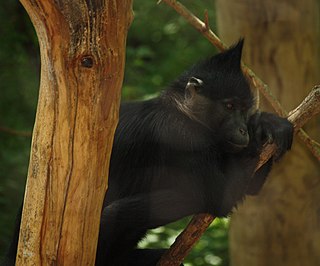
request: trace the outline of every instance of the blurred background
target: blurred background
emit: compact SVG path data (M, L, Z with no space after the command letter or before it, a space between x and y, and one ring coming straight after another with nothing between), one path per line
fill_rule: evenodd
M216 219L185 261L185 265L258 265L320 265L320 173L319 164L302 143L296 143L291 154L275 170L271 179L258 199L249 199L231 219ZM203 20L204 10L208 9L211 28L218 33L229 46L241 37L245 37L244 59L269 84L273 92L288 111L294 108L305 97L312 86L319 82L319 1L275 0L268 1L256 0L237 1L233 0L187 0L180 1ZM35 116L38 94L40 62L38 42L33 27L21 4L14 0L0 2L0 183L0 257L3 255L12 235L16 213L22 201L29 157L32 130ZM145 99L157 95L165 86L190 65L217 52L215 48L183 19L165 4L155 5L156 1L144 0L134 0L134 8L135 18L128 35L125 77L122 94L122 100ZM140 247L168 247L188 222L189 218L154 230L140 243ZM308 131L315 138L319 137L319 119L315 119L309 124ZM262 100L263 108L271 110L269 105Z

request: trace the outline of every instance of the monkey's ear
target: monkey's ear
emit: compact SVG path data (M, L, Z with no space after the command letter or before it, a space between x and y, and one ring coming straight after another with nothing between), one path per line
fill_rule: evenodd
M190 96L192 97L202 86L203 85L203 81L202 80L195 77L191 77L188 81L188 82L185 89L186 89L186 93Z

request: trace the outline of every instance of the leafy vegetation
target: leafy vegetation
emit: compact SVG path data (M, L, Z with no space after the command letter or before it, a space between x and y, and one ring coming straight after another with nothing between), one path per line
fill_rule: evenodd
M134 0L135 19L130 29L127 44L127 59L123 95L123 100L142 99L156 94L185 69L193 63L214 53L215 49L180 17L165 5L156 5L156 1L144 0ZM16 1L10 0L0 2L1 38L0 53L0 127L7 127L19 131L32 131L36 109L39 81L39 50L36 36L30 21L22 6ZM0 129L0 256L4 253L11 237L16 213L22 200L28 165L31 138L7 133ZM189 256L185 265L228 265L227 220L216 220ZM153 230L140 245L144 247L168 247L180 231L186 226L187 219ZM183 2L192 10L201 17L205 8L210 10L209 15L213 23L215 14L207 1L197 1L187 0Z

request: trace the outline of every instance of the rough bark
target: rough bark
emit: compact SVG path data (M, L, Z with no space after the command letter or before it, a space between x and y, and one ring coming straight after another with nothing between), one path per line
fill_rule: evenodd
M255 265L259 266L270 265L319 265L320 257L320 221L319 217L320 199L320 166L301 143L295 142L293 149L274 170L263 190L258 197L248 198L231 218L230 239L231 257L232 265ZM297 0L291 1L286 0L278 1L247 0L243 1L229 0L216 0L219 33L223 40L230 44L242 36L245 38L244 60L270 87L285 109L290 110L306 95L309 89L318 81L317 77L319 72L319 32L317 27L319 19L319 6L316 0L301 1ZM313 119L306 128L311 135L320 129Z
M33 135L29 168L24 203L17 258L17 265L94 265L96 246L102 202L107 186L108 167L114 132L117 121L120 96L120 89L122 85L125 57L125 47L127 31L132 19L132 0L93 0L89 1L79 0L21 0L35 27L40 44L41 62L41 79L38 105Z

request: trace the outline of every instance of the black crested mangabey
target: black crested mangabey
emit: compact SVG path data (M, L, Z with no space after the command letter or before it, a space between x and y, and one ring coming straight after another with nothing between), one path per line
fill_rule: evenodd
M240 64L243 40L228 50L193 66L179 77L157 98L146 101L121 104L120 119L116 133L112 155L108 189L103 207L97 256L97 265L155 265L164 250L144 250L136 249L137 242L144 236L147 230L169 223L189 215L206 212L218 217L227 216L235 205L243 200L246 194L254 195L259 192L270 170L274 159L278 159L292 146L293 128L290 122L273 114L254 111L254 100L247 81L241 70ZM276 142L278 149L276 158L271 159L256 174L254 171L262 145L267 141Z

